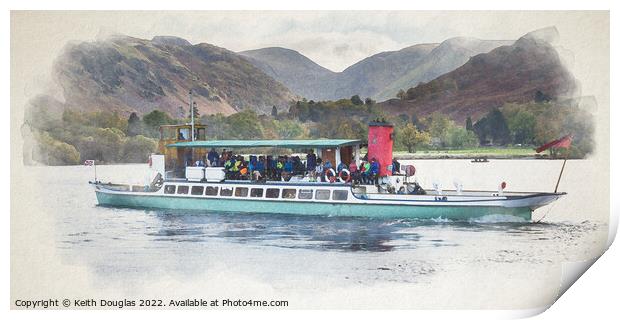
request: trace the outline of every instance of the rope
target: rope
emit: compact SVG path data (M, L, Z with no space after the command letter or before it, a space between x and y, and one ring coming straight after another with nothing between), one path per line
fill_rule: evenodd
M555 200L549 207L546 213L537 221L534 223L540 223L553 208L556 204Z

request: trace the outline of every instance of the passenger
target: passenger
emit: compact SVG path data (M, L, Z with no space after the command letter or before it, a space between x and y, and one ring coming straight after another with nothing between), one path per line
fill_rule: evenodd
M352 161L349 166L349 168L348 168L351 175L351 179L353 182L354 183L360 183L360 178L357 166L355 162L356 161Z
M370 182L370 164L369 162L362 163L364 164L360 166L360 169L362 177L362 183L367 184L371 183Z
M338 174L344 169L348 167L344 164L345 163L341 161L338 165L337 168L337 172Z
M205 164L202 159L197 160L194 164L194 166L199 167L204 167L205 165Z
M308 154L306 155L307 169L308 173L314 172L316 168L317 163L317 159L316 155L313 150L310 150Z
M285 156L285 160L286 159L284 164L284 168L283 168L285 172L292 174L293 172L293 162L292 158L288 158L287 160Z
M276 162L275 165L275 180L281 180L281 177L284 166L284 159L280 156Z
M262 180L262 176L263 177L260 171L256 170L252 172L252 175L255 181L259 181Z
M262 177L265 173L265 160L264 156L260 156L254 168L254 171L258 171Z
M393 158L392 163L392 175L396 175L401 173L401 166L399 162L398 162L396 158Z
M324 168L322 163L322 159L320 158L321 157L317 158L315 169L315 177L317 180L318 181L324 181L324 177L323 174Z
M324 169L325 170L332 169L333 167L330 161L328 159L326 162L325 160Z
M273 179L274 175L274 169L273 156L269 155L267 157L265 162L266 178L271 179Z
M207 156L208 164L211 166L216 166L218 162L219 158L219 155L215 149L216 148L212 148L208 153Z
M379 172L380 165L376 158L373 158L370 165L370 171L369 176L373 184L377 185L378 184Z

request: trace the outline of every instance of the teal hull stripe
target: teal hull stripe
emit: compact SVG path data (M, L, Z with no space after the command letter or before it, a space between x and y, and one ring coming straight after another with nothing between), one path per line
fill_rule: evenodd
M413 205L363 204L307 202L289 202L258 200L241 200L218 198L202 198L180 197L152 196L120 194L115 194L96 192L99 205L108 206L138 208L193 210L202 211L231 212L272 213L307 215L352 216L380 218L418 218L422 219L441 218L456 220L465 220L490 215L510 215L520 217L527 220L531 220L531 210L527 208L514 208L483 206L421 206Z

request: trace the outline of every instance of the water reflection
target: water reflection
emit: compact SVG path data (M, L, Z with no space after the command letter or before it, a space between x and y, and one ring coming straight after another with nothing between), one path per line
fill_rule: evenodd
M217 239L253 245L320 250L385 252L397 249L414 248L422 246L441 246L454 245L439 239L427 239L411 228L421 226L437 224L431 221L395 220L343 217L308 216L236 213L212 213L206 214L169 211L152 211L148 214L156 216L162 223L158 230L146 233L156 241L208 241Z

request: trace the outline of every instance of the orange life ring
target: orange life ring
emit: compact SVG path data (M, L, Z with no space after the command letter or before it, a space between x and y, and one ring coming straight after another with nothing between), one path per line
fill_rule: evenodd
M351 179L351 174L349 170L347 169L342 169L339 174L338 176L341 183L342 182L346 183L349 182ZM346 178L343 179L343 172L346 172Z
M337 177L336 173L333 168L330 168L325 171L325 180L330 181L328 182L333 183L335 182ZM331 172L331 176L328 176L328 173Z

